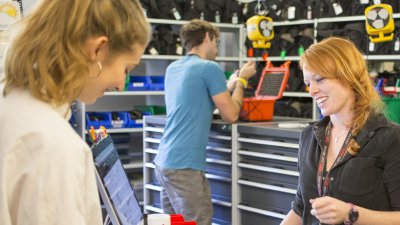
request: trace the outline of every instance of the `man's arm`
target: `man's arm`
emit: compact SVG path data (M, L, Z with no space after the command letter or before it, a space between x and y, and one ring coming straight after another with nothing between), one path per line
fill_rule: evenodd
M213 101L220 113L223 120L229 123L232 123L238 120L240 112L242 108L244 91L244 84L239 79L235 79L237 80L233 82L234 89L231 97L228 91L218 94L212 97ZM255 75L256 71L255 66L255 62L247 62L242 68L239 73L238 77L247 82L248 79Z
M241 111L242 105L242 101L244 90L243 84L240 82L236 82L234 90L232 96L230 95L228 91L218 94L212 97L214 103L220 112L221 116L223 120L229 123L232 123L238 120L240 111Z

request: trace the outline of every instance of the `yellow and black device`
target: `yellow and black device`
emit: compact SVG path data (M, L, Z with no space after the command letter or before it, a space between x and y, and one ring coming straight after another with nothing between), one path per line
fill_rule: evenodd
M247 23L247 35L250 41L252 41L252 44L254 48L270 48L272 43L268 42L274 38L273 22L272 18L264 16L259 15L255 15L247 20L246 25Z
M377 4L369 6L365 9L366 23L366 30L369 36L371 42L376 43L381 42L392 41L394 36L393 32L395 28L394 24L393 15L393 11L391 6L387 4Z

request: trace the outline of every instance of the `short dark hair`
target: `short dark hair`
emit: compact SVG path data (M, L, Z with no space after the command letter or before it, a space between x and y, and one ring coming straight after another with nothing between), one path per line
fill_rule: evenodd
M197 46L202 44L206 34L208 32L211 39L217 38L218 39L220 34L219 30L210 23L209 22L197 19L193 19L195 20L192 20L188 23L182 26L182 27L180 31L180 35L182 43L187 52L191 50L193 48Z

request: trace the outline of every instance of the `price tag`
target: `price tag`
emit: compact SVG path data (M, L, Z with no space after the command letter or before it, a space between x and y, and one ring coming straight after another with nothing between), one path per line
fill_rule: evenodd
M360 3L363 4L369 4L369 0L360 0Z
M395 42L394 49L395 51L399 51L400 49L400 41L398 37Z
M183 55L183 50L182 46L178 45L177 44L176 50L176 54L179 55Z
M234 13L232 17L232 24L238 24L238 18L237 13Z
M377 4L381 4L381 1L379 0L373 0L374 4L376 5Z
M215 22L217 23L221 23L220 15L219 11L216 11L215 18Z
M342 13L343 11L343 10L340 4L336 3L334 3L332 4L334 9L335 15L338 15Z
M246 15L248 12L248 3L247 3L245 4L244 5L242 11L243 15Z
M158 55L159 54L157 50L153 47L149 50L149 51L151 55Z
M295 19L295 16L296 8L297 7L291 6L289 7L288 8L288 19Z
M172 12L176 20L180 20L181 19L181 15L180 14L175 7L174 9L173 7Z
M372 42L370 42L369 45L369 51L372 52L375 50L375 44Z
M200 16L200 20L204 20L204 12L201 12Z
M307 8L307 19L311 20L312 18L312 8L313 7L309 6Z

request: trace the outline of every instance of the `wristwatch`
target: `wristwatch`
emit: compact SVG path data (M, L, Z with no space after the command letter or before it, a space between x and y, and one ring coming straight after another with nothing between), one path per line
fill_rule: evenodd
M359 214L356 207L353 204L349 203L351 207L351 210L349 211L348 218L349 220L344 222L345 225L351 225L355 222L356 222L359 216Z

